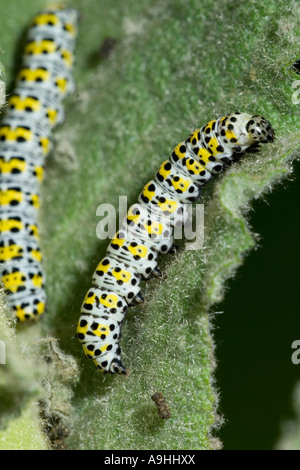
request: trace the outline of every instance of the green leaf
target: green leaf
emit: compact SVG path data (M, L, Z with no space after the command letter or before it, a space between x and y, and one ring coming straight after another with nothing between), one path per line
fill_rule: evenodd
M20 415L10 421L5 431L0 431L0 450L49 450L48 444L45 437L41 432L39 419L35 405L35 402L30 401L25 407Z
M50 375L49 386L53 392L62 383L61 394L50 399L52 409L68 422L70 434L67 440L70 448L87 449L208 449L221 447L216 432L222 420L218 415L218 391L214 379L215 360L210 313L214 305L223 298L227 278L234 276L249 250L255 246L255 236L246 219L253 199L263 196L291 174L293 158L299 157L299 109L292 84L298 79L291 66L296 59L299 40L299 5L295 2L267 0L201 2L182 0L167 1L135 0L110 2L91 0L84 2L73 0L70 4L82 11L74 74L77 82L77 92L66 101L67 122L55 132L56 147L48 164L46 181L43 187L42 223L48 298L48 311L35 331L37 343L50 336L60 342L59 364L70 364L76 384L62 372ZM205 245L203 250L189 251L182 245L177 253L160 260L165 279L149 281L145 287L145 307L131 309L124 324L121 343L124 360L131 373L126 377L101 376L84 357L80 345L74 337L81 304L97 263L105 253L108 241L96 238L96 207L106 202L118 208L119 196L128 196L128 206L135 202L141 189L178 142L187 138L189 132L210 120L235 110L264 115L276 128L277 142L263 147L258 154L250 154L204 189L202 202L205 207ZM13 53L28 19L43 5L42 1L19 2L12 0L2 7L1 22L3 58L9 76L13 69ZM163 391L171 410L171 419L162 421L150 396L157 391ZM113 37L117 42L107 59L99 52L106 37ZM32 357L33 365L41 361L40 380L45 376L45 353ZM17 341L22 341L27 333L17 331ZM47 401L50 395L48 389L39 394ZM73 394L72 409L67 407ZM79 368L72 362L75 357Z
M48 447L42 434L38 417L38 410L36 402L41 394L42 390L40 378L46 374L46 370L42 368L42 364L37 364L33 367L34 362L32 358L32 347L28 347L28 343L17 337L13 328L12 314L7 307L2 289L0 292L0 332L1 343L0 386L0 449L39 449Z

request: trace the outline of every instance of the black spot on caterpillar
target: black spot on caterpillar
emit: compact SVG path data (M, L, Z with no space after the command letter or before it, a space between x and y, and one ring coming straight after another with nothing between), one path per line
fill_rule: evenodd
M176 146L169 159L163 162L151 181L146 184L138 198L138 202L130 207L118 233L114 237L108 247L105 257L98 265L92 279L92 286L87 293L83 303L77 329L77 337L82 344L85 355L94 362L100 372L126 374L126 370L121 360L121 352L119 344L121 332L121 326L129 306L143 301L139 286L142 279L147 280L153 275L159 275L157 264L158 253L169 253L173 246L173 229L178 224L183 223L184 205L193 203L199 198L202 186L209 182L215 174L219 174L225 166L235 161L237 153L241 157L247 149L257 150L257 144L274 142L275 133L270 123L261 116L235 112L211 121L200 129L196 129L187 139Z
M74 90L74 82L71 74L77 28L78 13L73 9L58 5L46 8L34 17L27 32L27 38L23 53L22 65L15 82L15 88L8 100L6 111L0 127L0 279L8 296L10 306L14 308L18 321L36 320L44 313L46 301L45 286L45 276L42 265L42 255L39 246L38 215L40 204L40 185L43 179L45 159L52 149L52 129L64 121L63 98Z
M300 74L300 59L299 59L293 63L292 66L292 67L296 73Z

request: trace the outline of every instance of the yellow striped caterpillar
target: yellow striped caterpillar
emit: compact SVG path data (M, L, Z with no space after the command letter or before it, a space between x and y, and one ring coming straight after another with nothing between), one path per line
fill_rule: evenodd
M55 126L62 123L64 118L63 98L74 90L74 82L71 74L77 29L78 13L73 9L59 5L47 7L33 19L27 32L27 40L24 48L21 68L16 78L15 88L8 100L6 112L0 126L0 279L8 296L9 303L14 310L19 321L36 320L44 312L46 303L45 282L41 251L39 247L38 212L40 205L40 185L44 175L44 165L45 159L52 149L52 131Z
M247 150L256 151L259 144L273 142L275 137L275 133L270 123L261 116L235 112L218 119L214 119L201 128L195 130L187 139L176 146L168 160L164 161L152 179L144 187L138 198L138 202L130 207L119 231L110 242L106 255L97 266L92 279L92 286L88 291L82 304L81 313L77 328L77 337L82 344L85 356L94 362L100 372L126 374L126 369L121 360L121 352L119 344L121 332L121 326L129 306L143 301L140 289L140 282L160 273L157 263L157 254L169 252L173 245L173 229L179 223L183 223L184 205L193 203L199 198L202 186L209 182L215 174L220 173L225 166L230 164Z

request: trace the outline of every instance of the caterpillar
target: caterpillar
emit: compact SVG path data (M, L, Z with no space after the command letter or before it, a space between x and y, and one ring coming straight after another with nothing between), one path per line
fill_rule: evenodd
M138 198L138 202L130 207L119 231L110 242L106 255L97 266L92 279L92 286L88 291L84 299L76 332L78 340L81 342L85 356L93 361L99 371L106 373L126 374L126 369L122 362L119 343L121 335L121 326L129 306L143 302L140 287L141 280L147 280L152 276L160 276L160 271L157 265L157 254L169 252L173 246L173 232L175 225L185 223L184 206L195 202L201 194L201 187L209 182L213 176L220 173L224 167L229 165L246 151L257 151L259 144L273 142L275 138L275 133L271 125L263 116L235 112L211 121L200 129L196 129L185 141L179 143L174 149L169 159L163 162L151 181L144 186Z
M76 10L59 5L52 5L47 7L33 18L27 32L27 37L23 52L21 68L16 78L14 90L9 96L4 116L0 124L0 279L8 296L9 304L15 312L18 321L36 320L44 313L46 304L45 275L42 264L42 255L39 243L38 215L41 201L40 196L40 185L43 180L45 160L53 148L53 129L64 121L64 112L63 99L76 89L71 71L74 61L74 51L77 32L78 14Z
M162 393L163 392L155 392L151 397L151 398L155 403L156 404L159 416L162 419L168 419L172 416L171 415L170 409L167 403L166 399Z

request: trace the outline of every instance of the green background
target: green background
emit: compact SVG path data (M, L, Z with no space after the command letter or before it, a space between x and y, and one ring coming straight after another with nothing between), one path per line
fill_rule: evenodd
M297 2L275 1L243 1L133 0L74 0L67 2L81 11L81 17L74 74L78 90L66 100L66 122L55 132L56 146L47 164L47 177L43 186L42 241L47 277L48 311L39 324L15 330L6 322L6 307L1 310L1 334L8 346L7 365L0 370L0 448L49 448L49 443L40 430L37 400L43 400L49 416L56 415L71 431L66 441L69 448L88 449L218 449L222 439L226 448L272 448L284 437L279 424L293 415L292 395L299 369L290 362L291 344L298 334L297 293L297 173L293 173L293 160L299 156L299 105L292 103L293 83L298 77L290 67L298 57L300 7ZM124 359L132 373L126 378L100 376L83 356L81 347L74 337L81 303L96 265L106 251L107 242L96 239L96 207L103 202L117 206L119 195L127 195L129 204L135 202L140 191L175 145L199 125L236 109L255 114L260 113L270 120L276 129L277 140L257 154L244 159L206 188L201 200L205 205L205 249L202 253L179 250L177 254L160 260L165 279L148 282L144 289L147 301L144 309L132 309L123 327L122 346ZM2 59L9 87L19 66L25 30L29 20L45 3L40 0L2 2L0 19ZM159 389L164 393L171 407L172 419L161 422L150 395ZM114 37L117 44L107 60L98 56L106 37ZM286 446L300 449L299 442L286 440ZM294 416L294 435L299 434L298 418ZM263 237L255 250L255 232ZM220 412L227 422L220 427Z
M225 300L218 306L218 310L223 313L215 317L214 324L216 328L214 335L216 344L218 365L216 374L221 393L221 408L227 421L221 430L221 437L226 449L274 449L285 430L285 422L297 418L297 411L293 397L295 387L299 380L300 366L292 363L291 358L293 341L300 338L299 298L299 277L300 253L298 248L299 234L299 214L300 193L299 188L300 166L297 162L293 178L276 189L262 201L258 201L254 204L250 219L253 230L260 235L259 247L250 254L233 281L229 285Z

